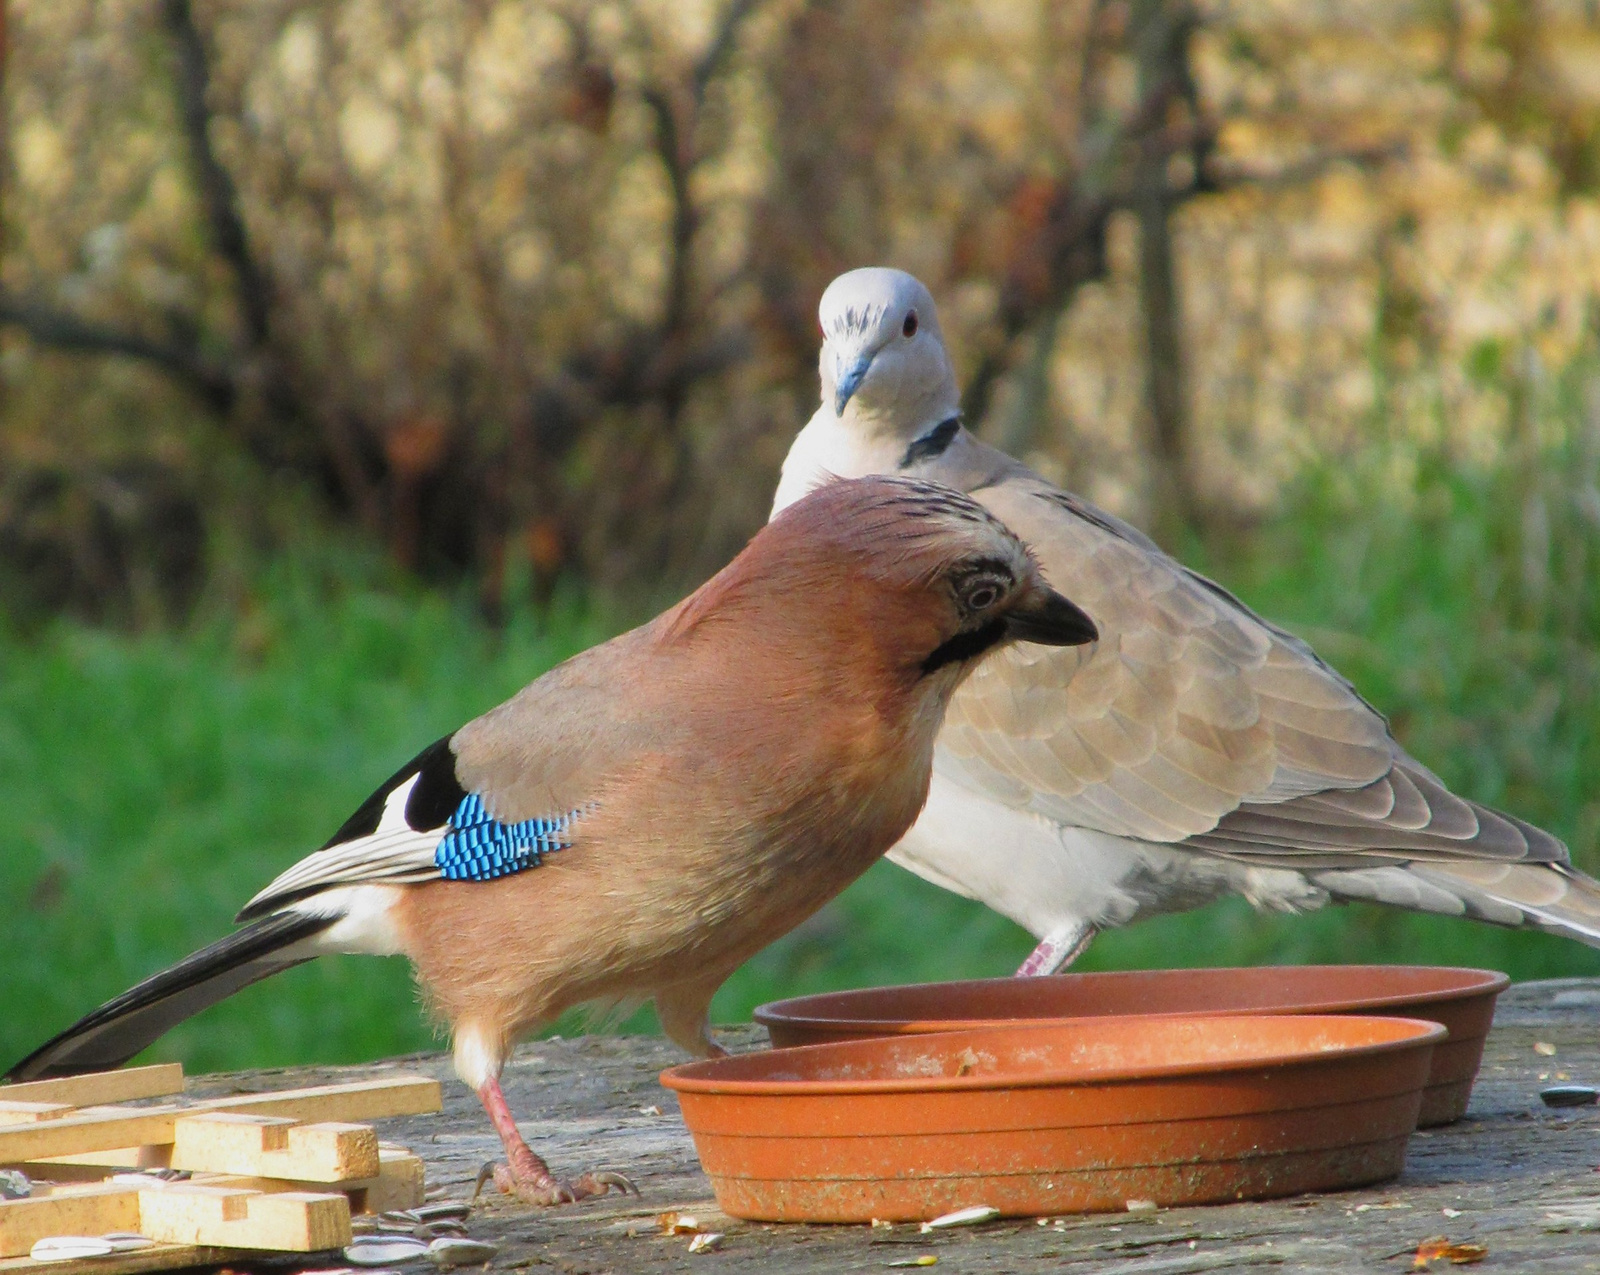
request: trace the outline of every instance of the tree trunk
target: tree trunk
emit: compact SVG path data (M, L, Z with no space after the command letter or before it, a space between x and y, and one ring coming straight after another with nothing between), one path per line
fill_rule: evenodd
M1144 400L1151 478L1151 522L1158 539L1169 545L1192 522L1193 504L1189 467L1189 423L1181 339L1181 312L1169 219L1175 202L1169 187L1167 168L1172 152L1166 137L1171 112L1183 104L1187 67L1187 42L1192 23L1181 0L1146 0L1140 7L1140 27L1136 42L1141 98L1155 110L1146 125L1135 176L1135 207L1139 229L1139 295L1146 345Z

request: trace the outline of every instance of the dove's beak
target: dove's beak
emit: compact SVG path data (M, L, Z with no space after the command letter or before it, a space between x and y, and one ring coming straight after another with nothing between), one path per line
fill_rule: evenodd
M1099 635L1097 627L1087 614L1066 598L1048 587L1041 584L1026 598L1011 609L1006 618L1007 634L1016 640L1052 646L1068 646L1081 645L1096 641Z
M875 351L860 355L837 375L835 397L836 416L842 416L847 405L865 377L871 365Z

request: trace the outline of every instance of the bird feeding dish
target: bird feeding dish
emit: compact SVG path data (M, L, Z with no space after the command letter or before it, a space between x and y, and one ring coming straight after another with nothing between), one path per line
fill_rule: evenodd
M1500 972L1449 967L1352 965L1348 966L1292 966L1110 972L966 981L856 990L801 997L760 1006L753 1017L767 1028L775 1047L964 1029L1029 1020L1137 1014L1359 1014L1429 1019L1445 1026L1449 1038L1436 1049L1418 1127L1451 1123L1465 1114L1498 994L1510 984Z
M868 1039L757 1053L679 1066L662 1074L662 1083L679 1094L683 1114L721 1209L733 1216L762 1221L845 1222L927 1220L960 1208L986 1204L1009 1216L1123 1210L1131 1199L1172 1206L1274 1197L1374 1183L1399 1174L1442 1026L1398 1018L1305 1015L1086 1019Z

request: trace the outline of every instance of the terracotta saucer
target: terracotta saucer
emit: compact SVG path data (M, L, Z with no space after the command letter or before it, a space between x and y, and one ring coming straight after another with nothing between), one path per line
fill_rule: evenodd
M760 1006L753 1016L768 1029L775 1047L978 1027L1021 1020L1090 1017L1130 1014L1366 1014L1430 1019L1448 1028L1449 1040L1436 1050L1419 1123L1423 1128L1455 1121L1465 1114L1498 995L1511 981L1500 972L1446 967L1349 965L1260 967L1112 972L982 980L865 989L801 997Z
M830 1222L927 1219L966 1206L990 1205L1009 1217L1124 1209L1130 1199L1183 1206L1372 1184L1400 1173L1436 1044L1446 1033L1436 1023L1398 1018L1308 1015L1084 1019L883 1038L764 1052L680 1066L662 1074L662 1083L675 1091L722 1210L755 1220Z

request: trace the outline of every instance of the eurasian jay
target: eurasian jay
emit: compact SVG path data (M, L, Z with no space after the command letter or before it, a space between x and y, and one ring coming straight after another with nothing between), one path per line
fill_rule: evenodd
M694 1054L716 1053L706 1018L713 991L748 957L822 907L902 835L925 801L935 736L951 693L981 658L1018 640L1047 645L1092 642L1096 629L1085 613L1046 586L1023 543L971 499L921 479L875 478L827 484L775 519L718 575L657 619L564 662L509 700L422 751L363 803L324 847L284 871L239 912L245 927L132 988L48 1042L10 1070L14 1080L119 1066L174 1025L254 981L323 953L405 954L413 963L430 1008L452 1030L455 1071L481 1098L508 1155L492 1172L501 1188L543 1204L629 1187L619 1175L590 1173L562 1183L520 1137L497 1080L512 1044L578 1003L654 999L666 1034Z
M969 493L1031 545L1048 579L1094 614L1101 640L1069 651L1016 646L988 658L954 697L937 747L929 801L890 858L938 885L980 900L1032 932L1041 942L1018 973L1048 973L1074 960L1099 930L1157 913L1193 908L1232 892L1263 908L1298 912L1336 900L1362 900L1552 932L1600 946L1600 884L1574 869L1561 841L1524 821L1457 797L1395 741L1383 717L1301 640L1256 615L1225 590L1169 557L1142 533L973 437L961 424L957 385L932 298L920 281L899 270L868 268L841 275L822 295L821 405L787 453L773 509L781 511L827 475L908 474L933 478Z

